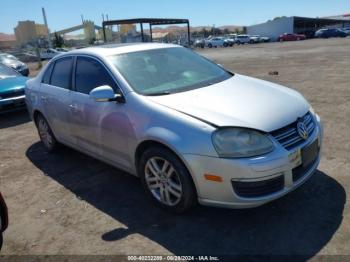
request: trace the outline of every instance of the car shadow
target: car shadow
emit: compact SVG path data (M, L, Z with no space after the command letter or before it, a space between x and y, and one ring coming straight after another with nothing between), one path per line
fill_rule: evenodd
M0 129L8 128L11 127L26 123L32 120L29 118L28 112L24 107L23 109L19 109L16 111L15 111L0 113Z
M333 178L318 170L309 181L297 190L286 196L269 204L253 209L235 210L212 208L199 206L188 213L181 215L170 214L156 207L146 198L138 178L93 159L72 149L64 148L62 152L54 154L47 154L42 145L38 142L29 147L26 153L29 160L44 173L87 202L126 226L128 228L113 228L101 236L104 241L116 241L134 233L140 234L157 243L176 255L187 254L248 255L300 255L311 257L319 252L332 237L342 222L346 195L344 188Z

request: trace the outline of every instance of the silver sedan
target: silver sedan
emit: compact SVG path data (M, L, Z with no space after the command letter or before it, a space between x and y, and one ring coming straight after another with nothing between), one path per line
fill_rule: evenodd
M67 52L52 59L37 77L27 82L26 99L28 110L37 127L40 138L48 151L57 150L61 144L69 146L139 177L149 197L161 207L179 213L187 210L197 203L208 205L235 208L255 207L281 197L301 185L312 175L319 163L322 140L322 126L320 120L303 96L293 90L279 85L230 72L186 48L175 45L143 43L142 44L110 45L83 49Z

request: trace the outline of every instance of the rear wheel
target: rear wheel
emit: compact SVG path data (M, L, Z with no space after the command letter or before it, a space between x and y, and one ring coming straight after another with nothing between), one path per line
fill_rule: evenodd
M213 47L211 43L209 43L208 46L210 48L212 48Z
M49 152L53 152L56 151L59 146L59 144L54 135L48 123L44 117L40 114L36 117L35 121L40 139L43 144L45 147Z
M144 152L140 160L138 171L144 188L146 192L157 205L172 212L178 213L182 213L193 207L196 202L196 192L190 175L185 166L179 158L170 151L161 147L152 147Z

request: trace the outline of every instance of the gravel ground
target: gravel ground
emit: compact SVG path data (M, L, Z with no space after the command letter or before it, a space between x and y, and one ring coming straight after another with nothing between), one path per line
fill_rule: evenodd
M26 112L17 112L0 116L0 189L7 201L9 207L10 225L4 236L3 254L204 254L297 254L312 257L318 254L350 254L350 208L347 200L350 186L350 131L350 73L350 38L344 39L310 40L297 42L250 45L237 47L199 50L200 53L235 72L269 80L294 88L304 95L323 119L325 127L323 155L318 171L305 185L283 198L261 207L247 210L233 210L199 207L185 215L171 215L154 207L145 197L138 179L114 168L68 148L57 154L47 154L39 142L33 123L29 121ZM277 71L278 75L269 75L269 71Z

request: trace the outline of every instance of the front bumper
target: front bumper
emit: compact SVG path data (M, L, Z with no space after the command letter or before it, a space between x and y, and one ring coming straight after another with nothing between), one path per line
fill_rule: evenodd
M0 99L0 112L2 113L15 110L24 108L26 106L25 101L25 95L21 95L21 96L12 97L3 99Z
M322 144L323 134L322 124L318 116L315 116L316 127L311 135L308 139L298 146L289 151L276 142L276 149L269 154L253 158L230 159L188 154L184 154L184 158L187 166L193 178L197 191L199 203L206 205L233 208L243 208L256 207L281 197L297 188L310 178L316 169L319 163ZM257 182L273 180L279 177L283 178L282 187L275 192L262 195L255 197L243 197L236 192L233 187L233 182ZM316 142L318 140L318 153L315 159L303 172L297 179L293 178L293 172L300 163L291 160L291 154ZM209 181L205 179L204 174L214 174L222 177L222 182Z

